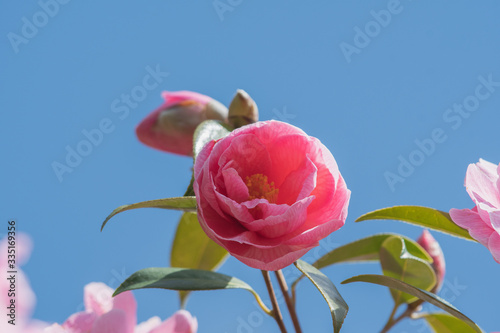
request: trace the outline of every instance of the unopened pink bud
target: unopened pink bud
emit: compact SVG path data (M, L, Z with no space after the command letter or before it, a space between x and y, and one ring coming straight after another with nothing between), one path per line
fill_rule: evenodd
M434 261L432 265L436 274L437 279L437 283L434 289L434 292L437 292L442 286L445 274L445 261L443 253L441 248L438 242L434 238L428 230L424 230L417 242L419 244L426 250Z

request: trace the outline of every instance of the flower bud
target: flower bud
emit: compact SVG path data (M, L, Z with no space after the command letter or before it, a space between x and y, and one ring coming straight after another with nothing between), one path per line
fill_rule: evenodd
M168 92L166 91L161 94L165 101L162 105L147 116L136 128L136 133L139 140L143 143L153 148L164 151L181 155L192 156L193 136L196 127L202 122L209 119L219 120L227 123L228 109L219 102L207 96L188 91Z
M428 230L424 230L417 242L420 245L427 251L433 260L432 266L436 274L437 280L436 286L434 288L433 292L437 293L442 286L445 274L445 261L443 253L439 244L434 238Z
M236 94L231 103L229 107L229 124L235 128L238 128L258 121L258 109L256 104L252 98L244 90L238 89Z

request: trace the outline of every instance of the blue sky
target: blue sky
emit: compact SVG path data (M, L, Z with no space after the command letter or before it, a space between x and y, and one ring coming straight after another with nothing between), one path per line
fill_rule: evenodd
M416 239L422 229L397 222L352 222L359 216L374 209L401 204L424 205L444 210L473 207L463 185L467 165L482 158L499 164L500 83L499 3L462 1L430 3L421 1L317 1L312 3L281 1L157 1L139 2L61 1L57 7L43 5L51 1L4 2L0 15L2 70L0 105L2 112L1 150L2 156L0 220L6 223L0 234L6 234L8 218L16 218L19 228L34 238L35 250L25 269L39 300L33 317L50 322L61 322L81 308L83 285L99 280L115 287L127 276L144 267L168 265L169 249L180 213L153 209L128 212L116 217L102 233L98 231L103 218L119 205L182 194L190 176L191 159L162 153L139 144L133 132L137 123L161 103L161 90L193 90L210 96L227 105L238 88L247 90L259 106L261 118L288 121L321 140L331 150L352 193L347 224L322 243L322 251L379 232L397 232ZM447 283L441 294L488 332L499 330L497 301L500 267L483 246L435 233L447 259ZM336 284L351 308L342 332L379 332L392 308L390 293L382 287L362 284L340 285L343 280L357 274L381 272L376 264L336 266L324 271ZM240 322L257 315L251 295L241 290L194 293L187 307L199 320L201 332L237 332ZM299 287L298 312L305 332L331 331L331 319L324 299L304 280ZM137 291L139 321L157 315L166 319L179 305L175 291ZM82 147L88 155L72 162L71 171L58 176L53 169L54 162L64 163L69 150L78 148L87 133L101 126L107 131L96 145ZM266 289L259 273L230 258L219 271L242 278L264 295ZM258 317L255 332L277 332L274 320ZM428 332L420 322L399 324L393 332ZM156 71L157 86L140 90L145 76ZM419 166L397 173L402 160L414 159ZM418 144L433 139L435 148L422 155ZM135 103L126 104L122 96L142 90Z

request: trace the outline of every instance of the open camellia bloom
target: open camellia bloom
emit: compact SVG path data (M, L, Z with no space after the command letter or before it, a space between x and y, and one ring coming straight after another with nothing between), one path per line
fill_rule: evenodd
M347 214L350 193L338 169L335 159L327 148L317 139L309 136L300 129L280 121L264 121L242 127L232 132L225 138L207 143L195 161L194 172L195 176L194 189L197 200L199 222L208 236L245 264L254 268L266 270L278 270L291 264L317 245L319 241L344 225Z
M193 135L196 128L203 121L208 119L219 120L227 123L228 113L227 108L219 102L207 96L195 92L185 91L170 92L166 91L161 94L165 100L162 105L147 116L136 128L136 133L139 140L143 143L153 148L172 153L189 156L192 156Z
M136 326L137 322L136 313L137 305L132 292L128 291L112 297L113 291L110 287L102 283L90 283L84 287L84 297L85 311L80 312L72 315L61 325L55 324L45 329L44 333L196 333L198 324L196 318L193 318L190 313L184 310L180 310L168 319L162 322L159 317L154 317Z
M452 219L456 224L468 230L470 235L479 242L488 248L497 262L500 263L500 166L481 159L478 163L469 165L466 176L465 183L466 189L469 195L476 205L473 209L451 209L450 212Z

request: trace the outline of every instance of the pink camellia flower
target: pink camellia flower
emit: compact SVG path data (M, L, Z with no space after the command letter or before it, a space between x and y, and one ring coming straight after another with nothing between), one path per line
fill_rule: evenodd
M197 320L184 310L180 310L171 317L163 322L158 317L154 317L136 326L137 321L136 314L137 305L132 292L128 291L112 297L113 291L114 290L102 283L90 283L84 287L84 297L85 311L71 315L62 325L55 324L45 329L44 333L195 333L197 330Z
M198 93L187 91L170 92L166 91L161 94L166 101L150 114L137 126L136 131L137 136L141 142L151 147L164 151L187 156L192 156L193 135L196 128L203 120L212 119L227 122L228 115L228 111L226 107L217 101L207 96Z
M195 161L194 172L195 177L194 188L197 200L200 224L209 237L246 265L263 270L278 270L294 262L312 248L318 245L318 241L343 226L345 222L350 195L333 156L327 148L317 139L309 136L300 129L280 121L264 121L241 127L222 139L207 143Z
M488 248L497 262L500 263L500 166L481 159L478 163L469 165L465 180L466 189L469 195L476 205L473 209L451 209L450 212L452 219L456 224L468 230L470 235L479 242Z
M33 244L31 239L27 234L21 233L16 233L10 245L8 236L0 240L0 270L3 274L0 280L0 307L4 312L0 321L0 332L21 333L35 333L42 332L43 328L47 326L46 323L30 319L33 311L36 300L35 294L32 290L28 279L24 273L19 267L28 261L32 250ZM13 275L15 279L8 279L12 276L7 271L17 271ZM13 282L14 288L10 287ZM8 257L9 254L14 257Z
M433 292L435 293L439 291L443 283L446 269L445 268L445 261L443 253L441 248L438 242L434 238L428 230L424 230L417 242L419 244L427 251L433 260L432 266L436 274L437 280L436 286L434 288Z

